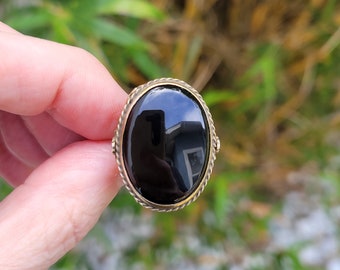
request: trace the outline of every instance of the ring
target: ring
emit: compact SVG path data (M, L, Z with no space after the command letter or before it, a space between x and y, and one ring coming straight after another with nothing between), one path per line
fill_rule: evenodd
M121 114L115 134L112 140L113 153L115 154L120 174L127 189L139 204L150 209L160 211L176 211L196 200L205 187L212 172L215 159L220 147L220 141L216 135L213 120L208 108L200 94L192 87L181 80L169 78L161 78L149 82L135 88L130 94Z

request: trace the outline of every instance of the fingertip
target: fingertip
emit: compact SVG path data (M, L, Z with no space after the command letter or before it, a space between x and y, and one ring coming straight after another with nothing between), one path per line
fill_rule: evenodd
M5 266L14 265L19 269L28 269L27 262L29 262L29 269L40 269L47 268L60 258L80 241L96 223L102 212L119 190L122 184L114 157L111 152L110 142L98 142L82 141L69 146L59 152L49 160L45 162L28 177L27 181L12 192L0 205L0 250L6 250L6 254L0 252L0 268Z
M35 115L47 110L61 124L67 128L89 139L98 140L108 139L112 135L119 118L119 113L123 108L127 95L112 77L108 70L91 54L83 49L23 35L13 35L7 32L0 32L0 56L1 60L0 71L2 78L0 82L0 109L9 112L22 115Z

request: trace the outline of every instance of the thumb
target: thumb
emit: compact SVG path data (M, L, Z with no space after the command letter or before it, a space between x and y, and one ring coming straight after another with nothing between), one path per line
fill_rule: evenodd
M29 176L24 184L16 188L0 205L0 269L41 269L48 268L79 242L95 224L102 212L119 190L121 183L114 157L111 152L109 142L98 142L82 141L69 146L59 152L41 165Z

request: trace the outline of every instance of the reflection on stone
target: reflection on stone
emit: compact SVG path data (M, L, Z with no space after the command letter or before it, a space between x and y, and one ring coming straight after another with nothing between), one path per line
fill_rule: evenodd
M155 87L147 93L136 103L131 112L126 125L123 141L125 167L133 185L142 196L153 202L161 204L172 204L188 196L201 181L203 171L206 165L208 134L206 120L202 110L191 94L184 90L173 86Z
M197 121L195 122L184 121L171 128L166 131L167 145L166 152L168 157L170 157L173 164L179 171L181 175L184 187L185 186L186 192L194 185L198 178L200 174L204 164L205 148L205 142L204 131L200 122Z

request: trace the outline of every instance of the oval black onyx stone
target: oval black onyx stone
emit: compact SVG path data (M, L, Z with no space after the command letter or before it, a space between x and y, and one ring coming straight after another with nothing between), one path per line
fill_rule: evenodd
M145 199L158 204L174 204L181 201L190 195L197 187L202 180L207 163L209 135L206 116L201 106L194 96L188 90L172 85L162 85L150 89L136 102L128 117L123 136L123 157L127 173L133 186Z

